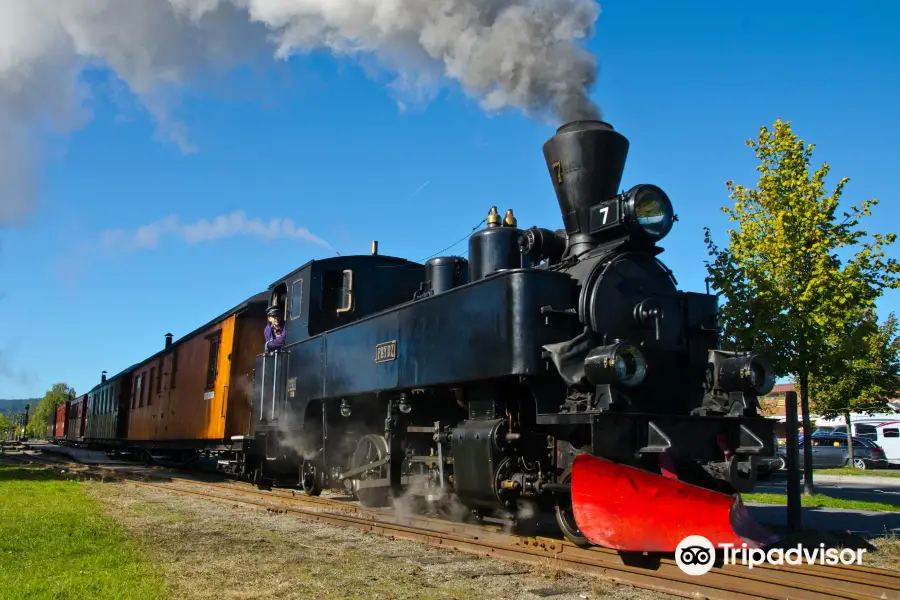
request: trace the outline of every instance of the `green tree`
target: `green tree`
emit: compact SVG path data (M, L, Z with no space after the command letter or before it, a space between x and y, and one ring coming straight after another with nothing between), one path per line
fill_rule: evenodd
M846 331L832 340L832 361L829 367L810 379L810 393L814 407L818 413L829 419L842 415L846 424L851 466L854 462L850 416L851 412L866 414L889 411L888 401L898 397L900 390L900 337L898 333L898 321L893 312L880 326L874 311L868 311L860 322L849 324Z
M867 200L838 216L841 196L849 178L842 178L829 193L824 182L831 168L825 162L811 173L810 166L814 144L805 145L791 129L790 123L777 119L772 130L762 126L757 139L746 141L756 154L760 174L756 189L725 182L735 206L722 209L739 228L728 228L729 247L721 249L714 244L708 227L704 234L711 262L706 263L712 286L727 300L722 307L721 319L727 346L753 347L772 359L779 376L793 375L799 384L804 438L805 493L813 494L809 407L809 380L830 361L822 360L831 350L830 341L869 309L886 288L900 287L900 266L895 259L885 258L885 248L895 241L896 234L870 235L858 227L862 218L870 215L878 200ZM843 264L839 256L855 248L856 252Z
M4 414L0 412L0 439L6 439L5 434L6 436L6 430L9 425L9 422Z
M32 410L28 425L28 430L31 435L37 437L43 437L46 433L51 413L55 411L57 407L75 398L75 390L65 383L56 383L52 387L37 404Z

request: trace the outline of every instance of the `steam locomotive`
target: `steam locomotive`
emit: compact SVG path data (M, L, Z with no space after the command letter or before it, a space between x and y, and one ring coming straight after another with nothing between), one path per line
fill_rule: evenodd
M486 227L469 237L467 259L443 255L421 264L377 254L312 261L270 285L268 303L284 310L287 340L281 349L257 355L247 433L225 440L234 458L228 468L261 484L288 481L314 496L329 488L345 488L367 506L385 506L404 493L436 504L453 498L477 518L496 513L515 515L526 506L555 516L560 529L573 542L625 549L671 551L681 536L694 532L715 540L759 543L767 535L752 531L738 494L754 489L757 457L773 454L773 424L758 414L758 398L774 386L773 367L758 353L721 351L716 296L678 290L673 274L659 259L660 243L676 221L671 201L659 186L643 184L618 192L630 142L604 121L575 121L562 126L542 147L565 227L519 229L513 214L490 209Z

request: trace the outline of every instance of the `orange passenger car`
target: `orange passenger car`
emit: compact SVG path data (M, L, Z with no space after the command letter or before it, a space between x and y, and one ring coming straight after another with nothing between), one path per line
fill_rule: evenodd
M168 335L164 350L133 367L128 422L128 441L147 446L174 446L174 442L189 442L177 446L212 447L214 441L224 442L236 435L250 435L252 431L252 389L256 355L263 351L267 293L255 296L173 343Z

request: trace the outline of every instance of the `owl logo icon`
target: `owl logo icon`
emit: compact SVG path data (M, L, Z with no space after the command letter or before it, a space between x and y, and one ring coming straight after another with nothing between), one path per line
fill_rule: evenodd
M715 561L715 549L711 542L705 537L697 535L693 535L685 538L680 542L676 548L675 555L675 561L679 568L686 574L694 576L699 576L708 572L712 567Z

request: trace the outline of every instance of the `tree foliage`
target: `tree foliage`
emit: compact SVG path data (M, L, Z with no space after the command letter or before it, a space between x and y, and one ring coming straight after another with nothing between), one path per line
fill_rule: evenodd
M75 398L75 390L65 383L56 383L52 387L37 404L37 406L32 408L32 413L29 419L28 430L29 435L36 437L43 437L46 433L49 423L51 413L55 411L57 407Z
M879 201L870 199L841 211L841 197L849 179L844 177L829 191L825 181L831 169L826 163L811 171L813 144L806 145L791 129L789 122L778 119L772 129L761 127L758 138L746 142L758 159L759 180L755 189L726 181L733 205L722 209L739 228L728 228L729 246L720 249L713 241L708 227L704 233L711 262L706 263L712 286L727 299L720 311L726 346L759 350L771 359L779 376L794 375L799 383L805 438L809 440L808 380L828 367L836 338L851 324L859 322L886 288L900 288L900 264L886 257L886 248L896 240L896 234L871 234L860 228L861 221ZM806 493L812 493L812 452L805 443ZM856 250L844 263L839 255L846 255Z
M847 426L848 446L852 465L853 456L852 431L850 420L850 413L872 414L889 410L889 401L900 396L900 337L897 332L900 324L893 312L880 326L874 311L868 311L859 322L848 324L846 331L831 341L830 366L810 379L810 394L816 412L830 419L843 415Z
M883 324L878 324L875 314L870 311L862 321L854 325L845 334L836 338L833 344L833 361L828 370L810 378L810 392L817 413L831 419L849 412L868 414L889 411L888 402L900 396L900 339L897 318L892 312Z
M6 434L6 430L9 425L9 422L4 414L0 412L0 439L3 439Z

